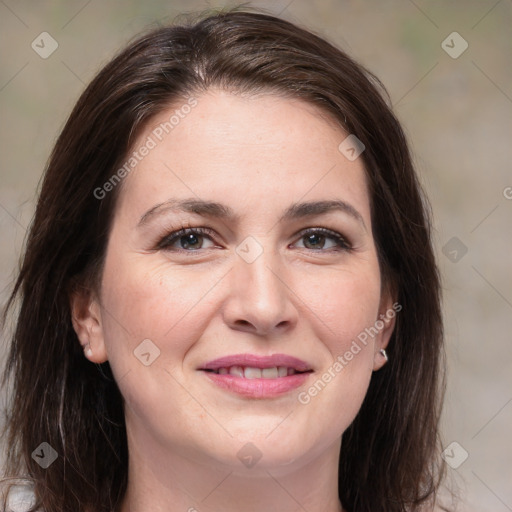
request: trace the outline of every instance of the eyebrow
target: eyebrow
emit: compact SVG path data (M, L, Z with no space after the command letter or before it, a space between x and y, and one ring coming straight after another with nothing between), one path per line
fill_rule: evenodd
M236 221L240 220L240 215L236 214L230 207L219 202L209 201L193 198L180 200L176 199L170 199L162 203L157 204L142 215L137 226L139 227L145 224L153 217L169 210L185 212L218 219ZM368 231L362 216L354 206L342 200L324 200L318 201L295 203L288 207L278 222L282 222L320 215L336 211L340 211L350 216L356 220Z

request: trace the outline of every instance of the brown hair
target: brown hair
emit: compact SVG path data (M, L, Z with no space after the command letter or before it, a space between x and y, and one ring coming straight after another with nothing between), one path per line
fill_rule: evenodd
M13 377L13 388L4 435L7 451L7 475L24 475L34 481L37 505L50 512L113 511L118 507L126 490L128 453L122 399L108 362L95 366L85 358L71 323L69 293L77 283L93 288L98 282L119 186L100 200L93 194L121 166L142 127L154 116L178 99L207 90L211 86L250 93L269 91L310 102L335 118L347 133L355 134L366 147L363 155L370 195L373 230L383 277L396 292L396 299L403 308L387 349L391 361L380 371L373 374L367 395L355 420L343 435L339 466L339 496L345 510L361 512L418 510L419 505L434 499L445 469L439 459L438 425L443 391L442 324L440 305L440 285L431 242L430 212L417 178L404 134L386 99L387 93L378 79L337 48L312 33L286 21L265 14L236 10L211 14L189 24L158 28L137 39L102 69L81 96L56 143L47 166L21 269L3 318L19 298L19 310L3 378L3 386ZM44 440L60 454L51 466L44 470L30 456Z

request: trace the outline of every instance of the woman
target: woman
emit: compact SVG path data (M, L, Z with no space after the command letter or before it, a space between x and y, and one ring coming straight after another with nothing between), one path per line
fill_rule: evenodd
M439 280L431 245L429 215L401 127L383 98L385 92L378 79L325 40L286 21L262 14L236 10L210 15L191 25L164 27L144 35L103 68L81 96L57 142L48 165L20 273L8 307L19 297L20 307L4 378L14 380L5 438L9 451L5 476L25 476L33 483L34 511L137 512L151 510L226 511L239 510L378 511L433 510L444 469L439 459L438 428L442 391L442 333Z

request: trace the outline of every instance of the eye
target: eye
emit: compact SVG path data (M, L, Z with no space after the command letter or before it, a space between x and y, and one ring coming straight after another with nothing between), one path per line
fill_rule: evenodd
M340 234L334 231L329 230L325 228L308 228L310 229L304 230L300 233L300 240L304 241L303 246L298 248L303 248L315 250L319 250L323 252L328 252L340 250L348 251L352 248L349 242Z
M212 239L215 235L214 231L208 228L203 227L197 228L186 228L184 227L165 236L158 244L156 249L161 250L195 252L201 249L206 249L217 247L214 243ZM303 244L297 248L303 248L321 252L348 251L352 249L350 244L340 233L323 228L308 228L299 233L299 240ZM210 246L205 246L205 242L209 242Z
M157 246L157 249L174 250L179 250L192 252L201 249L215 247L211 238L214 234L213 230L206 228L182 228L167 235L161 240ZM209 240L211 244L209 247L205 247L204 244L205 240Z

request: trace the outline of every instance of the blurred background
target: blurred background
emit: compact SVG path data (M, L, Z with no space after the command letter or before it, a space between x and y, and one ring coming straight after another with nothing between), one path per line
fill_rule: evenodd
M443 446L451 483L464 500L459 510L490 512L512 511L512 444L510 440L512 421L512 270L511 266L512 242L512 0L449 1L401 0L391 1L279 0L246 2L306 27L334 42L379 77L389 91L394 108L409 137L420 177L430 198L434 212L436 249L443 278L448 383L443 420ZM100 68L141 29L172 21L181 13L236 5L228 2L194 0L148 1L56 0L52 1L0 0L0 110L1 114L0 153L0 305L5 303L15 274L45 163L57 136L82 90ZM0 344L0 357L5 357L5 335Z

